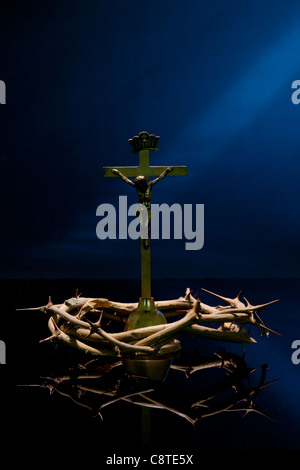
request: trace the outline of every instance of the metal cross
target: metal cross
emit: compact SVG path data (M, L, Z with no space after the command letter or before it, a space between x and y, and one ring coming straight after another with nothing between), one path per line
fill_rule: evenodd
M134 181L131 180L127 177L141 177L149 183L149 178L150 177L158 177L149 184L154 184L165 176L187 176L187 166L181 166L170 167L164 166L149 166L149 150L157 151L157 145L159 137L144 131L139 133L139 135L129 139L133 153L139 152L139 166L113 167L103 167L103 173L104 177L114 177L121 176L123 180L135 187L138 191L140 202L146 205L151 217L151 185L150 190L150 194L139 191ZM151 299L151 269L150 246L150 230L148 243L141 239L141 297L144 299Z

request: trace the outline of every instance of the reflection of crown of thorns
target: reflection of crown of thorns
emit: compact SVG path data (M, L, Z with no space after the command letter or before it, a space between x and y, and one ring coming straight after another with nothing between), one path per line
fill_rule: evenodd
M131 139L128 139L128 140L132 147L132 152L135 153L140 152L138 151L149 149L149 150L158 151L157 147L160 137L153 134L149 134L148 132L144 131L139 133L139 136L135 136Z

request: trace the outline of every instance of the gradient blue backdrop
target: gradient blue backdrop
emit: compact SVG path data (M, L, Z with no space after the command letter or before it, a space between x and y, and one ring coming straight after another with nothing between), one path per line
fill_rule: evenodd
M0 107L1 215L1 278L60 277L96 278L137 278L139 274L139 243L129 240L100 241L96 236L96 207L102 203L117 203L119 195L127 195L129 204L136 202L136 193L118 179L103 179L102 166L136 164L138 157L132 154L128 139L143 130L160 135L159 153L151 153L151 162L156 165L188 165L188 177L168 178L155 188L153 202L205 204L205 244L201 251L184 251L184 241L154 241L152 245L152 271L154 277L201 278L280 278L299 277L299 234L300 106L292 104L292 82L300 78L300 1L166 1L74 0L76 1L8 2L1 4L1 33L0 77L7 85L7 104Z

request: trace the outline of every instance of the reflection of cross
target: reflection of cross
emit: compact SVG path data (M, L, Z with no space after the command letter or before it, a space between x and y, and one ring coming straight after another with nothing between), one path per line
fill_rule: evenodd
M138 134L140 135L128 140L132 144L133 153L139 152L139 166L119 167L103 167L103 173L105 177L115 177L121 174L126 177L133 177L144 176L148 182L149 177L160 176L167 170L168 166L149 166L149 150L157 151L158 136L150 135L146 132L142 132ZM142 299L151 299L151 279L150 256L150 247L144 243L144 240L141 240L141 283ZM178 166L176 167L172 167L172 171L168 174L171 176L183 176L187 175L187 166ZM113 170L118 170L118 172L113 172Z

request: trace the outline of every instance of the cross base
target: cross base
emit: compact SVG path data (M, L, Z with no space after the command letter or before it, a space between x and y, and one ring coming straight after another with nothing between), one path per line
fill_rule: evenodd
M155 308L154 297L148 298L140 297L137 309L130 314L128 318L125 330L131 330L151 326L163 324L167 323L165 316L161 312Z

